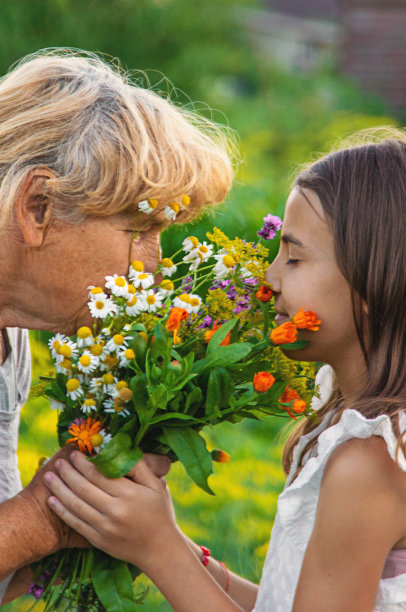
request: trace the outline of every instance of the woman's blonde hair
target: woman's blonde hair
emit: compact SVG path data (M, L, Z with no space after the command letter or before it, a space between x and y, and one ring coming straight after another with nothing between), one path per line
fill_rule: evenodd
M48 167L56 176L47 181L47 193L52 199L54 217L75 224L89 215L105 216L136 211L137 202L150 198L167 203L183 194L189 195L192 204L178 216L183 220L195 218L203 205L222 201L232 182L232 165L229 158L233 145L226 130L186 109L178 107L155 93L134 84L126 74L94 54L63 49L40 51L23 59L0 80L0 231L6 229L12 221L15 201L22 184L28 173L35 168Z

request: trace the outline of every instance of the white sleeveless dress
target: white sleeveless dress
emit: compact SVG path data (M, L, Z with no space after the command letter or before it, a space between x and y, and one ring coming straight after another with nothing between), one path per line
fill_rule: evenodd
M297 585L305 553L314 525L319 493L324 469L331 454L340 443L353 438L367 438L373 435L382 436L386 442L390 456L395 460L396 441L389 418L385 414L373 419L367 419L355 410L348 409L343 412L340 422L328 428L328 422L322 424L312 433L302 437L294 451L292 466L284 490L279 497L277 513L272 531L270 543L264 566L254 612L291 612ZM406 612L406 573L391 578L381 579L377 596L374 612ZM322 366L316 381L320 386L321 400L314 399L313 405L317 410L331 394L332 375L330 366ZM290 484L297 467L298 457L306 444L316 433L318 434L317 455L308 457L304 466L294 482ZM401 468L406 471L406 459L399 454L398 462ZM401 428L406 425L402 421Z

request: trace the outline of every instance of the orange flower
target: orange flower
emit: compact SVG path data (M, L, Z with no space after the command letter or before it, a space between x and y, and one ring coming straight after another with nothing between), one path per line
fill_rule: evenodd
M223 450L218 449L214 449L211 453L211 454L213 461L221 463L226 463L230 461L230 455L226 452Z
M322 320L319 320L314 312L310 311L305 312L303 306L293 317L293 321L299 329L307 329L313 331L318 331Z
M173 343L178 345L179 341L178 333L180 326L181 322L187 318L188 314L186 310L182 308L177 307L173 307L170 311L168 319L166 323L166 330L170 332L171 330L173 333Z
M279 402L284 403L288 403L292 402L291 406L280 406L287 411L290 417L296 420L296 418L291 411L300 414L304 413L306 408L306 402L300 398L300 396L296 390L291 388L287 385L283 394L279 397Z
M206 343L209 343L214 333L223 325L219 324L215 321L215 323L212 329L204 332L204 339ZM231 331L225 337L223 341L220 344L220 346L226 346L230 344Z
M295 400L299 400L301 399L299 394L298 393L295 389L292 389L287 385L282 395L280 396L279 401L283 403L287 403L292 401Z
M261 393L268 391L275 382L275 377L268 372L259 372L254 375L253 382L254 389L258 392Z
M288 321L273 329L270 333L270 338L273 343L277 345L280 344L286 344L295 342L297 339L297 328L296 324L290 321Z
M67 440L66 443L72 443L76 446L78 446L80 451L83 453L87 450L90 454L93 450L92 437L99 433L102 428L101 426L101 422L89 417L84 421L80 419L76 419L71 424L68 430L73 437Z
M296 413L304 413L306 409L306 403L304 400L298 399L299 400L295 400L292 405L292 410Z
M264 303L269 302L273 294L271 289L265 285L261 285L256 293L256 296L258 300Z

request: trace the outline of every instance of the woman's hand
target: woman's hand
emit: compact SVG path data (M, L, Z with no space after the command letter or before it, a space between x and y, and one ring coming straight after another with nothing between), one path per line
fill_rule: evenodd
M150 468L152 456L142 458L131 470L128 477L113 479L106 478L80 452L73 452L68 459L60 459L55 465L58 475L48 471L44 479L52 494L48 501L50 508L69 526L96 547L117 558L133 563L141 569L147 561L159 552L164 538L179 537L179 530L176 523L172 505L165 481L157 476L162 476L169 470L155 470L157 477Z

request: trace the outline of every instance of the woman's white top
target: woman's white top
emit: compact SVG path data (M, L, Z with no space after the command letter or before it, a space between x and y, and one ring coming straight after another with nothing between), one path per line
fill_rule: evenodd
M306 549L314 526L319 493L324 470L330 456L337 446L347 440L354 438L367 438L373 435L384 437L390 455L395 461L396 441L389 417L382 415L373 419L367 419L355 410L346 409L337 424L328 427L328 421L323 423L311 433L303 436L294 450L292 466L285 487L278 500L278 507L263 571L254 612L291 612L298 581ZM406 573L392 578L381 579L375 606L374 612L393 612L406 611ZM323 366L315 380L320 386L321 399L313 399L313 408L318 409L328 399L332 388L332 374L330 366ZM312 455L307 457L305 464L296 479L291 483L302 450L310 438L318 434L317 447ZM406 471L406 459L399 454L398 462L401 468ZM402 421L401 428L406 425Z
M0 367L0 503L19 493L22 487L18 467L17 452L18 434L20 411L28 396L31 378L31 362L27 329L8 328L7 332L11 349L5 361ZM1 602L11 576L0 584L0 602Z

